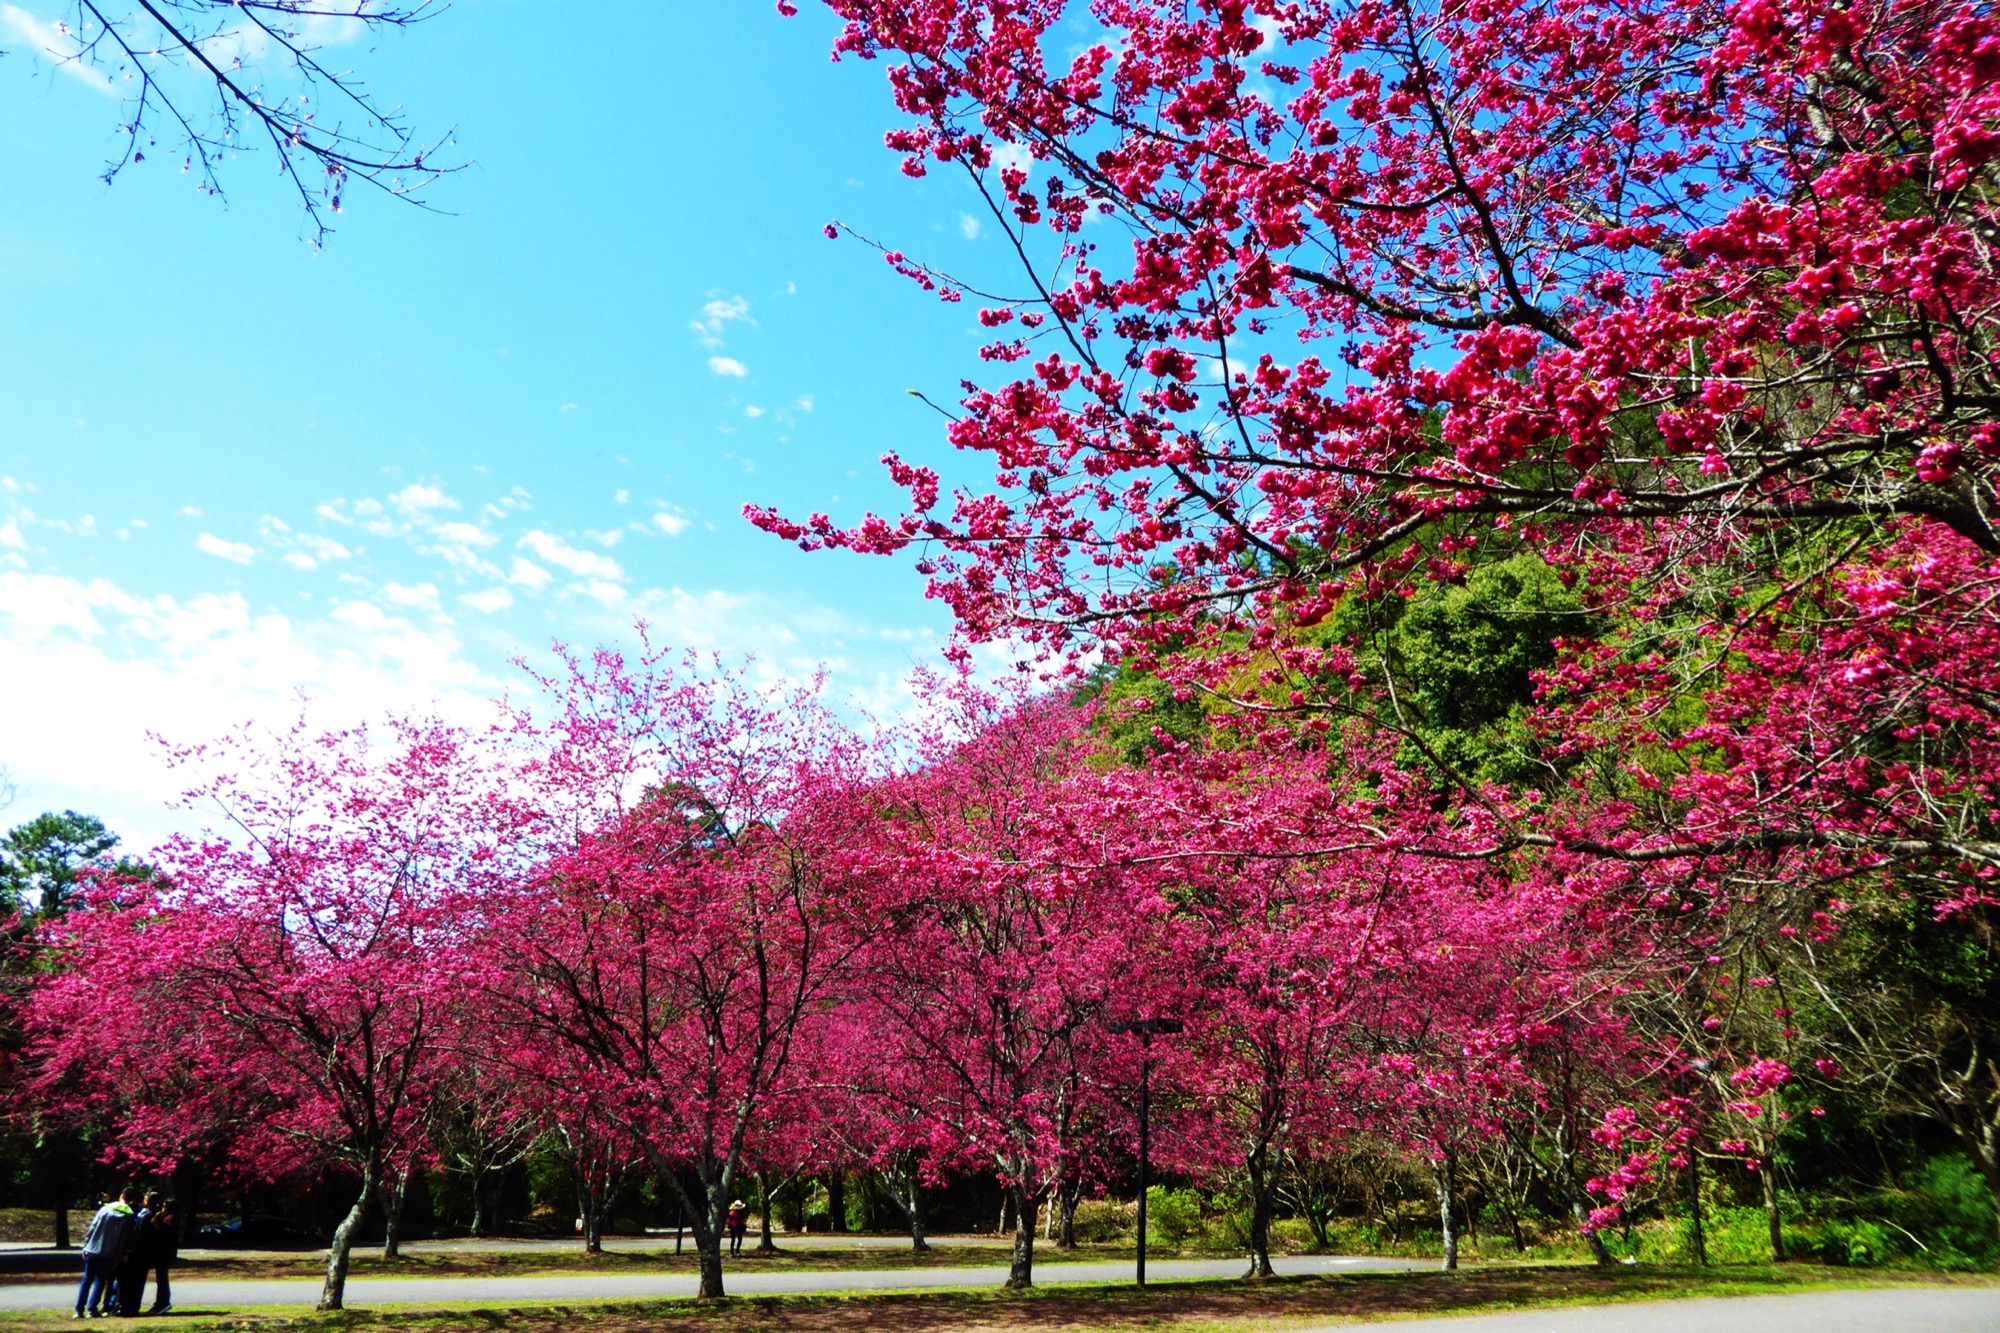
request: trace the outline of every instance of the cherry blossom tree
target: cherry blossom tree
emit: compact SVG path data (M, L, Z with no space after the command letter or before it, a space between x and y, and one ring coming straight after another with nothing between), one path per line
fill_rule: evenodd
M1065 780L1084 776L1079 714L1052 704L1017 706L967 688L945 694L948 725L937 727L909 771L877 789L888 869L876 886L875 914L889 923L866 953L867 1006L889 1038L890 1058L908 1062L919 1074L902 1092L924 1125L937 1160L975 1163L998 1174L1015 1226L1009 1287L1031 1285L1037 1211L1064 1179L1101 1088L1111 1022L1126 1008L1147 1003L1149 976L1133 966L1131 926L1141 910L1118 866L1097 843L1087 786Z
M357 1197L333 1236L320 1309L341 1309L351 1247L382 1190L425 1153L431 1103L445 1071L450 1016L467 998L458 989L463 900L501 882L516 824L469 737L440 723L394 723L384 736L361 730L316 734L302 723L276 736L245 732L177 756L203 777L186 802L223 825L201 841L180 838L161 849L162 876L139 883L106 880L88 906L55 926L52 942L66 964L37 998L31 1017L42 1079L98 1076L132 1107L120 1146L162 1160L184 1151L196 1128L225 1122L240 1172L267 1179L335 1169L358 1178ZM155 1037L132 1040L132 1025L155 1025Z
M480 945L486 1001L510 1043L515 1070L576 1111L594 1107L686 1208L698 1250L703 1298L722 1298L724 1221L758 1135L772 1133L774 1115L809 1077L799 1061L836 998L864 932L846 906L857 898L867 814L856 798L865 774L861 755L806 691L758 692L738 676L650 651L633 664L611 651L566 660L566 674L549 681L562 704L527 772L544 800L540 867L495 903Z

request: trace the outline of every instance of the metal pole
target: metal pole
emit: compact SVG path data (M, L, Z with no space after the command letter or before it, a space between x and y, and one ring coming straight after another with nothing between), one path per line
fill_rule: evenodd
M1142 1081L1139 1108L1139 1156L1138 1179L1136 1285L1143 1289L1146 1283L1148 1170L1149 1162L1150 1042L1150 1033L1142 1036Z
M1700 1194L1700 1180L1698 1167L1699 1137L1698 1132L1690 1138L1688 1145L1688 1184L1692 1223L1692 1246L1696 1264L1704 1268L1708 1266ZM1689 1089L1690 1101L1698 1086L1698 1076L1707 1074L1712 1066L1708 1059L1696 1059L1689 1064L1682 1074L1682 1083Z
M1688 1182L1693 1227L1692 1232L1693 1253L1696 1264L1702 1267L1708 1267L1701 1205L1697 1147L1692 1141L1689 1147Z

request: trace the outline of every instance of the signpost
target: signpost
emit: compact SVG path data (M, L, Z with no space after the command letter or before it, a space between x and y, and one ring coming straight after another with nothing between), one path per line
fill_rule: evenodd
M1150 1142L1150 1092L1151 1040L1156 1035L1173 1035L1184 1031L1184 1024L1178 1019L1165 1016L1111 1024L1110 1031L1117 1034L1138 1034L1142 1044L1141 1081L1139 1108L1139 1139L1137 1221L1136 1286L1144 1288L1146 1281L1147 1235L1147 1206Z

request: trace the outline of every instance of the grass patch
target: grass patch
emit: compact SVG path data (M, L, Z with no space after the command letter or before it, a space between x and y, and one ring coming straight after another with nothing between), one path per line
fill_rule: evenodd
M1166 1329L1179 1333L1238 1333L1282 1327L1686 1297L1773 1294L1817 1289L1925 1285L1997 1285L1993 1276L1861 1272L1800 1265L1698 1270L1676 1268L1608 1271L1567 1266L1476 1269L1456 1274L1377 1274L1297 1277L1260 1282L1212 1281L1161 1283L1143 1292L1124 1286L1050 1286L1019 1294L996 1290L750 1297L705 1306L689 1301L647 1301L351 1311L327 1316L284 1307L244 1312L193 1309L133 1324L196 1333L488 1333L499 1328L531 1333L814 1333L1122 1333ZM42 1333L71 1325L65 1315L0 1315L0 1333Z

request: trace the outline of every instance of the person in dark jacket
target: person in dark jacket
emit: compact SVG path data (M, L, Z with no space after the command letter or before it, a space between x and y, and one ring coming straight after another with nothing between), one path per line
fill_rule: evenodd
M731 1255L737 1255L741 1253L746 1232L748 1215L747 1208L741 1199L732 1202L726 1214L725 1225Z
M155 1193L148 1196L147 1205L149 1212L145 1224L146 1269L155 1274L155 1300L146 1313L156 1315L168 1313L172 1309L169 1270L177 1258L180 1218L173 1200Z
M157 1191L148 1191L137 1214L132 1239L118 1268L116 1310L123 1317L136 1317L140 1312L147 1277L160 1262L162 1235L158 1224L163 1198ZM155 1314L161 1302L157 1296Z
M137 1218L132 1205L139 1197L136 1188L127 1187L116 1200L106 1201L92 1219L82 1250L84 1268L76 1306L76 1317L95 1317L114 1312L116 1308L113 1284L121 1262L132 1240Z

